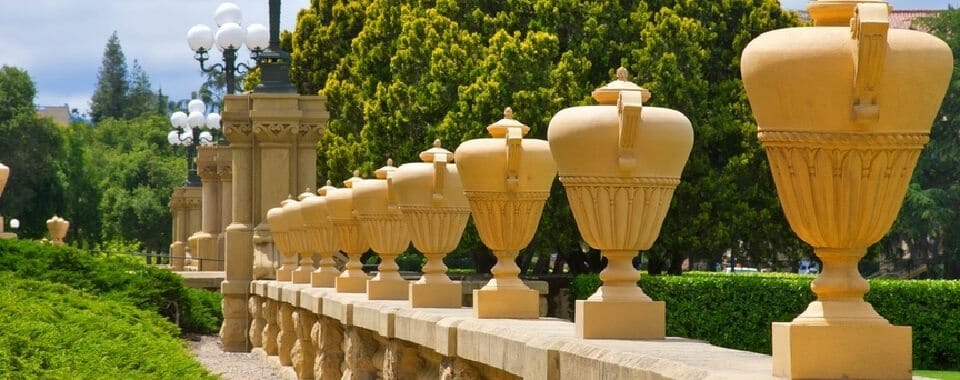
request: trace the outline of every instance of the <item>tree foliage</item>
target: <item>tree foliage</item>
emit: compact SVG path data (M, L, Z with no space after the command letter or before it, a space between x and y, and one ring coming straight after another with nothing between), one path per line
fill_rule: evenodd
M90 103L92 121L96 123L109 118L130 119L145 115L154 114L160 109L159 104L164 104L159 96L153 92L148 76L137 60L133 61L132 68L127 66L126 60L116 31L114 31L108 41L104 49L101 66L98 75L98 83Z
M785 222L769 175L757 177L768 166L755 137L756 131L739 77L739 53L753 37L767 30L795 25L798 21L772 0L698 2L679 0L628 2L552 0L470 1L375 1L313 0L309 9L301 10L292 39L292 75L301 93L326 95L332 119L319 144L318 172L322 179L343 180L357 167L368 176L389 157L401 163L412 161L438 137L449 150L468 139L486 137L485 125L500 119L503 107L512 106L518 119L532 127L528 137L544 139L551 116L562 108L591 103L589 92L611 80L615 69L621 64L637 75L633 80L654 92L651 104L681 110L692 120L696 132L695 146L660 237L650 253L650 272L678 272L685 257L717 260L725 250L757 264L774 262L779 254L796 255L802 247ZM599 260L586 260L579 247L579 236L561 185L554 184L538 233L520 264L528 264L534 255L558 254L599 267ZM468 230L460 251L475 251L483 248L473 231Z

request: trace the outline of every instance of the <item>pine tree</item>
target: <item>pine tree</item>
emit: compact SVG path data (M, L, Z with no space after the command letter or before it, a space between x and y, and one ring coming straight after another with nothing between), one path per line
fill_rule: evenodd
M149 79L137 60L134 59L129 75L129 88L124 100L124 106L123 113L125 118L130 119L146 115L153 114L156 108L157 96L153 93Z
M122 118L129 84L127 75L128 69L118 36L115 30L108 41L104 50L101 67L98 76L98 84L91 100L91 118L95 123L107 118Z

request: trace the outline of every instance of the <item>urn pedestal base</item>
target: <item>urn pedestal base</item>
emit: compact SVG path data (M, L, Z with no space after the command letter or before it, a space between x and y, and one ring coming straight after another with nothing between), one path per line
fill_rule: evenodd
M641 340L664 339L665 335L665 301L618 301L576 300L575 318L576 336L585 339L624 339Z
M366 285L368 297L369 300L408 300L409 285L408 281L401 279L372 279L367 281Z
M293 283L302 284L311 283L311 277L313 270L302 270L298 269L291 272L291 282Z
M911 341L912 331L910 327L881 324L839 324L822 326L777 322L772 324L772 355L774 376L798 379L912 379L912 350Z
M276 281L285 282L289 282L292 280L292 276L293 270L291 269L285 269L281 267L276 270Z
M335 288L338 293L362 293L366 292L366 289L368 278L364 276L362 277L341 277L343 276L335 278Z
M410 283L409 288L409 292L411 307L416 308L458 308L462 307L462 287L460 282L450 282L446 283Z
M479 289L473 291L473 313L475 318L500 318L533 319L539 318L539 294L536 290L530 289Z
M17 234L16 233L0 232L0 239L15 239L17 238Z
M335 270L331 270L325 271L319 270L311 273L311 278L310 282L312 287L331 288L335 287L336 281L340 274L340 272Z

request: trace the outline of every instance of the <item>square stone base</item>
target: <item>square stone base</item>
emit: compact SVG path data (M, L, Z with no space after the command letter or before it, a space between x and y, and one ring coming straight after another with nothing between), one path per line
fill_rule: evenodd
M296 270L291 273L291 277L292 283L302 284L306 284L311 282L311 275L312 271L304 271Z
M460 282L448 282L446 283L410 283L409 290L411 307L416 308L458 308L462 307L462 288Z
M339 275L339 273L333 271L323 272L319 272L315 271L311 273L311 280L310 282L312 287L332 288L335 287L336 281Z
M0 239L15 239L17 238L17 234L16 233L0 232ZM2 220L0 220L0 223L2 223Z
M367 276L361 277L337 277L335 281L335 288L338 293L362 293L366 292Z
M284 269L277 269L276 272L276 279L277 281L286 282L290 282L292 278L292 270Z
M367 289L368 299L373 300L408 300L409 285L408 281L400 279L373 279L367 281Z
M778 322L772 324L772 345L773 375L795 379L848 379L912 379L912 328L903 326L855 324L822 326L813 326Z
M585 300L577 300L575 310L575 317L576 337L590 339L629 339L636 340L665 339L665 301L644 301L628 302Z
M479 289L473 291L473 305L474 317L479 318L504 318L527 319L535 319L539 317L539 294L536 290L528 289Z

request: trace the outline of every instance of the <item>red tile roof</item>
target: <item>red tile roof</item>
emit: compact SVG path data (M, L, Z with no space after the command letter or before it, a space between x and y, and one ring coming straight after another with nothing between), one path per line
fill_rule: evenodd
M904 29L925 30L916 19L935 16L942 10L895 10L890 15L890 28ZM801 21L807 22L811 21L809 15L806 11L797 11Z

